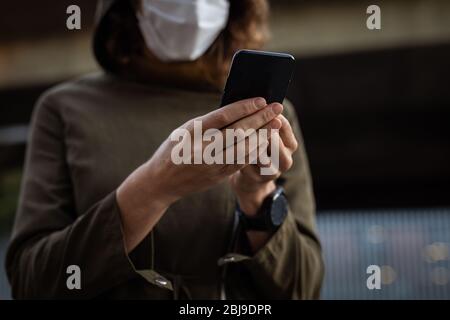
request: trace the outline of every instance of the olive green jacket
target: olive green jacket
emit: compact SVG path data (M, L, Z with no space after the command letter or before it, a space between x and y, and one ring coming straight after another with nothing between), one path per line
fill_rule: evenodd
M157 148L173 130L191 118L207 113L218 106L221 94L182 90L130 82L101 73L87 76L51 89L40 98L34 111L18 210L6 262L7 271L14 298L71 298L170 299L176 298L215 299L223 297L239 299L258 298L287 299L318 299L324 271L320 246L315 229L314 204L310 175L299 126L292 106L286 103L285 114L292 124L301 146L294 156L294 166L284 175L286 193L290 208L287 218L265 246L252 256L239 249L246 238L241 233L234 244L230 244L234 221L235 198L228 184L223 183L208 190L190 195L173 204L143 242L128 256L125 251L119 210L114 191L132 171L150 158ZM71 273L67 271L70 265L80 266L81 274L81 289L69 289L66 282Z

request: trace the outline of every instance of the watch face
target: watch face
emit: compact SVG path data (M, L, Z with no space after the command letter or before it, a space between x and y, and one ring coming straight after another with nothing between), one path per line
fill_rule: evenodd
M272 204L271 212L271 216L272 224L275 226L280 226L283 222L286 216L288 211L288 207L287 200L283 194L282 194L277 197L274 200Z

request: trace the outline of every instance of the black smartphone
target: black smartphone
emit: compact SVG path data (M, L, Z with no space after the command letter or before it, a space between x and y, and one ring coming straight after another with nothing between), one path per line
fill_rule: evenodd
M272 52L249 50L240 50L234 54L221 102L221 107L239 100L255 97L262 97L266 99L267 103L277 102L282 103L284 99L294 71L295 60L293 56L288 54Z

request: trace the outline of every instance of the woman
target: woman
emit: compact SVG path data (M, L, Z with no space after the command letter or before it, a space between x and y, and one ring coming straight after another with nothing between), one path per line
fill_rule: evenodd
M267 104L264 99L255 97L217 109L232 55L239 48L260 48L266 38L267 4L265 0L212 0L206 1L142 0L138 1L104 1L100 3L99 20L94 39L94 52L105 72L86 76L49 90L39 100L34 112L19 206L11 242L7 256L7 269L14 298L144 298L160 299L183 298L244 298L303 299L318 298L323 274L320 246L314 228L314 203L308 166L295 113L291 105ZM258 165L174 165L170 157L174 143L168 137L177 126L192 131L193 119L202 121L204 128L279 128L280 171L270 176L260 176ZM270 213L265 203L272 202L282 180L284 189L287 214L277 227L253 230L248 222ZM73 270L78 269L80 283L71 284Z

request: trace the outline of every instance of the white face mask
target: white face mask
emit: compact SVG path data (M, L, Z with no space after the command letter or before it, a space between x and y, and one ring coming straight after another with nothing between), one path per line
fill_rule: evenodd
M200 57L211 45L217 37L220 32L225 28L228 18L229 10L229 4L227 0L142 0L142 9L137 14L140 29L147 46L157 58L163 61L191 61Z

